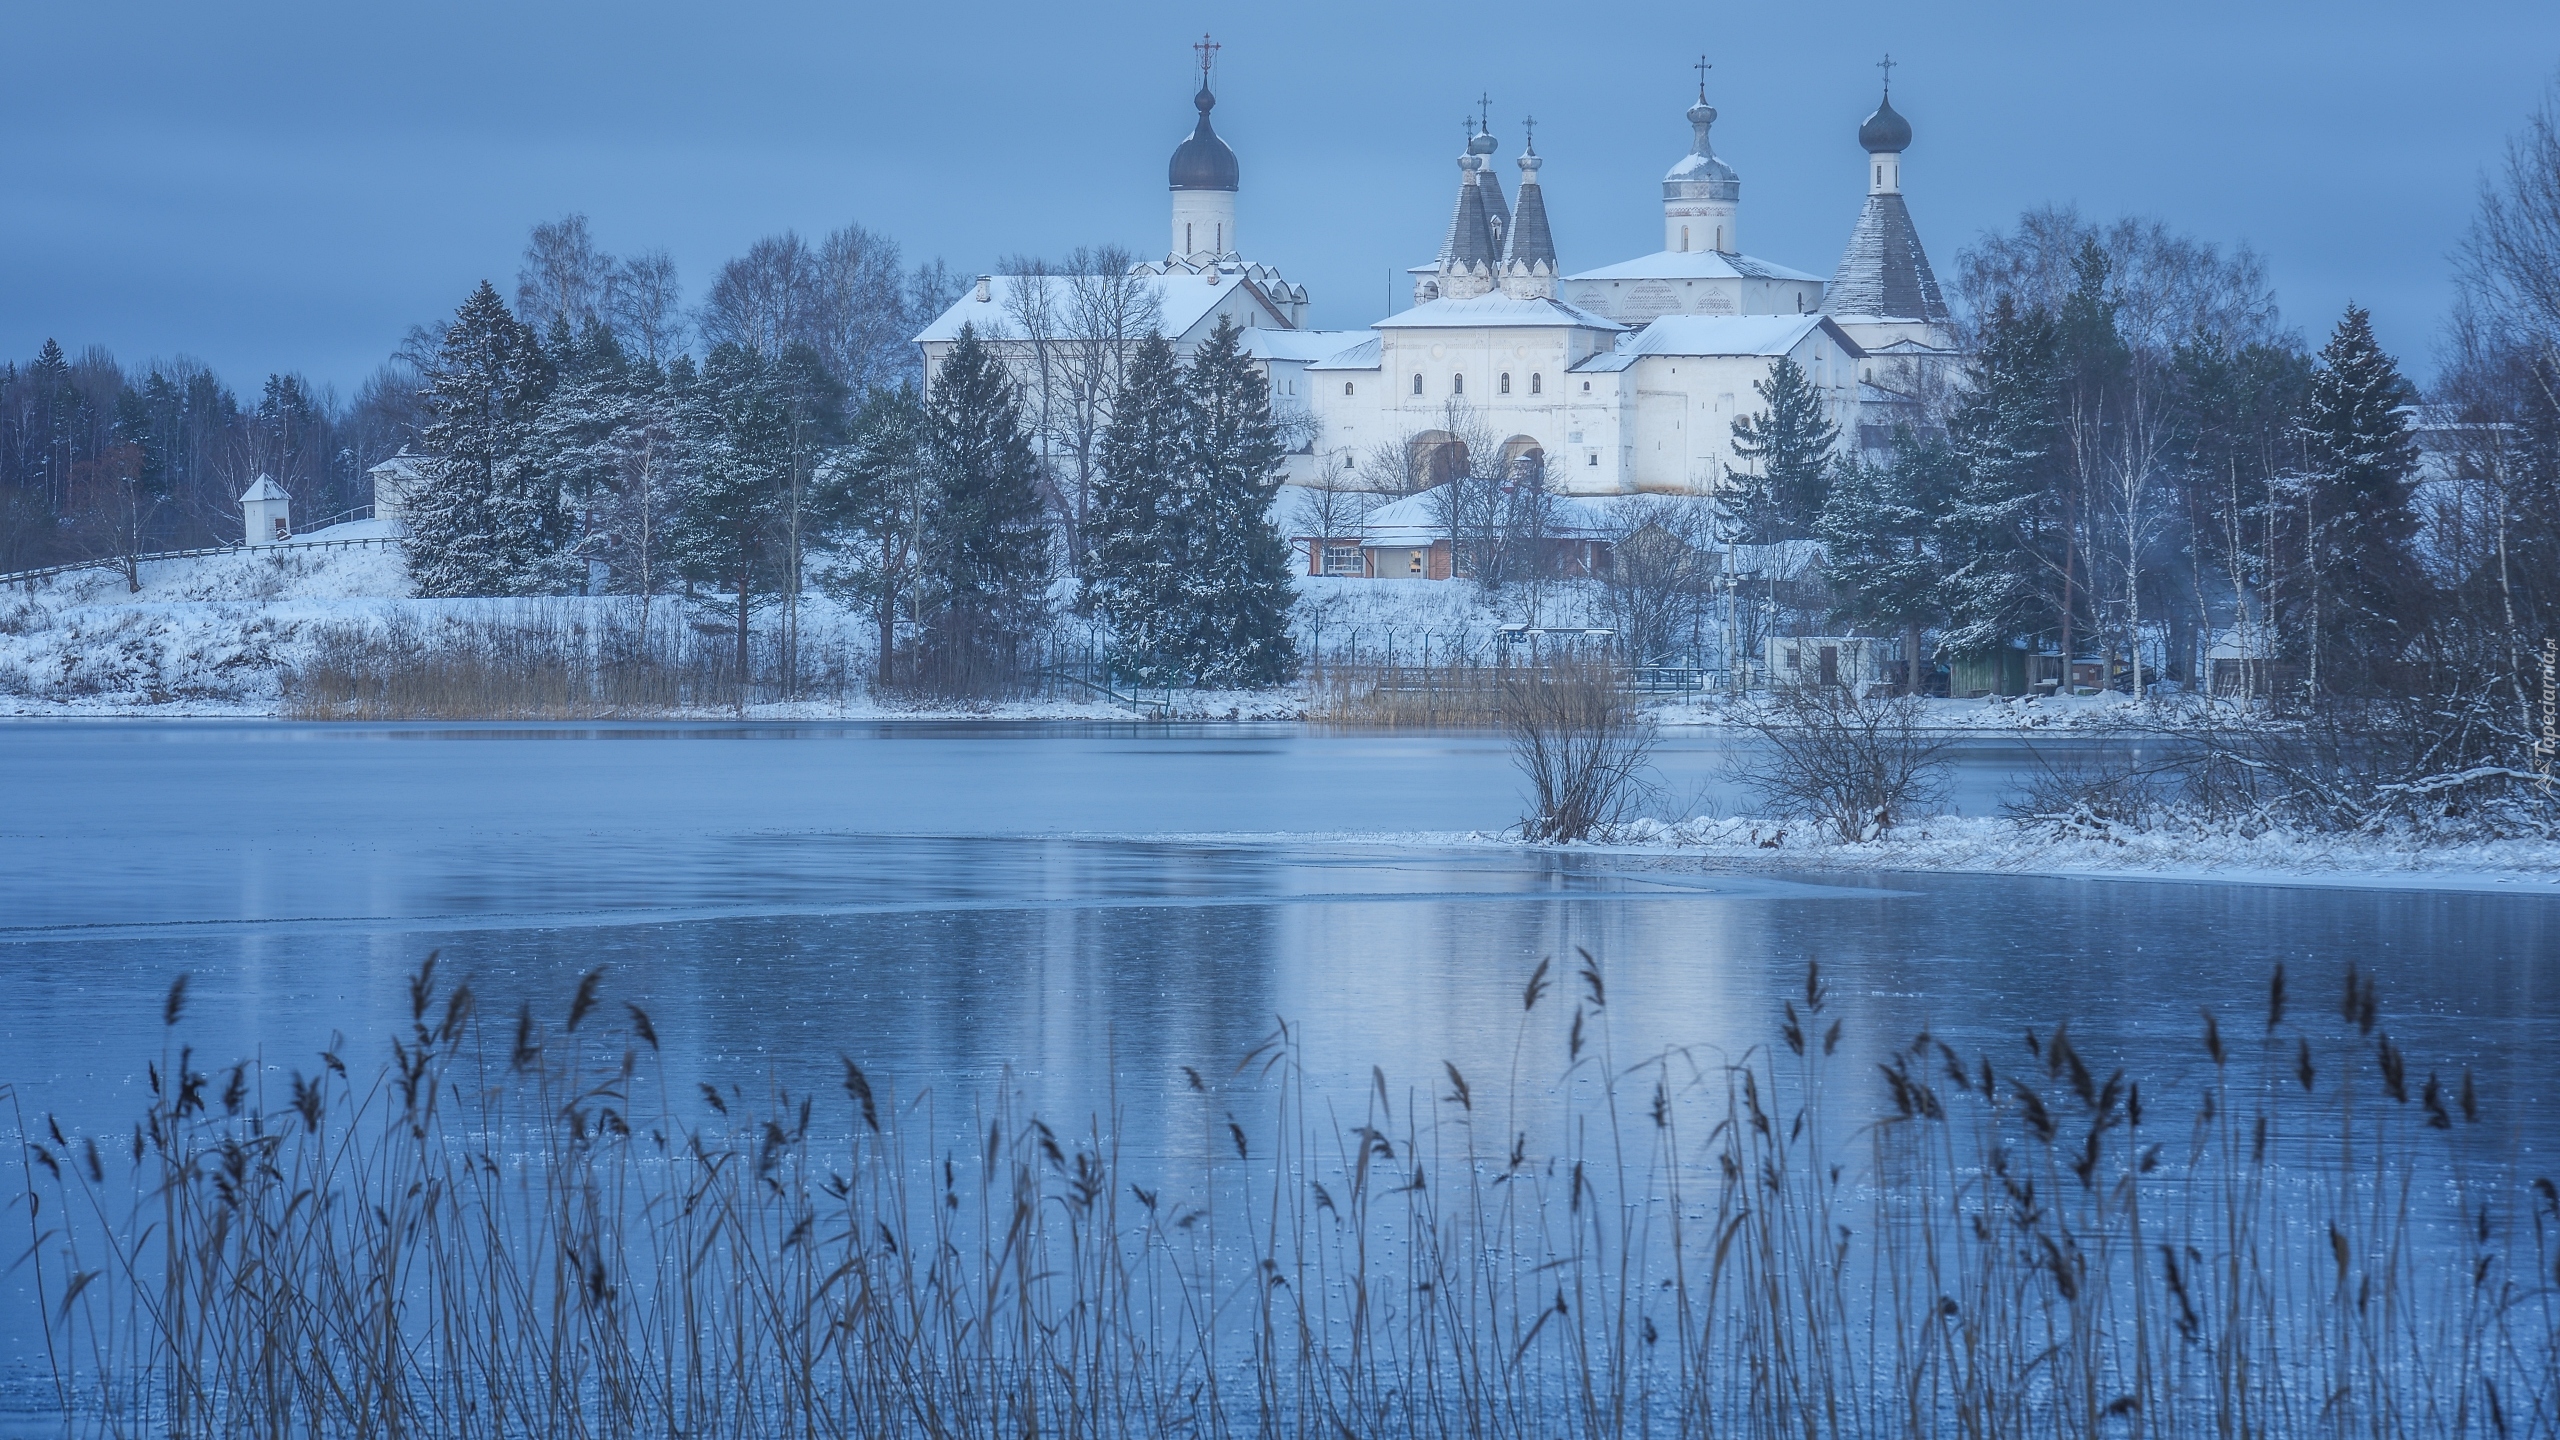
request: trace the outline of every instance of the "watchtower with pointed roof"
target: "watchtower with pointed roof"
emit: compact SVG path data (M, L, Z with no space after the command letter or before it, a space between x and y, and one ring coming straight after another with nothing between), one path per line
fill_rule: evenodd
M1934 349L1945 348L1943 330L1951 316L1914 225L1900 185L1900 158L1914 138L1911 123L1892 107L1888 85L1878 108L1860 125L1856 138L1867 155L1868 193L1858 221L1825 295L1825 308L1873 349L1899 338ZM1898 322L1893 336L1872 328L1879 322Z

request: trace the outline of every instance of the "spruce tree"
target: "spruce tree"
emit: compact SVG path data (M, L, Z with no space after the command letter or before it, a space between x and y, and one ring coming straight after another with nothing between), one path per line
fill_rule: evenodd
M1826 572L1835 596L1835 615L1853 625L1900 632L1906 664L1906 694L1922 692L1921 634L1942 616L1944 566L1938 543L1957 488L1955 458L1941 442L1915 437L1907 428L1896 434L1891 462L1881 467L1856 461L1840 465L1815 531L1825 548Z
M1766 543L1809 536L1827 493L1839 430L1828 418L1823 397L1805 370L1790 357L1781 356L1754 388L1765 408L1754 414L1737 416L1731 425L1733 453L1750 464L1748 470L1727 469L1724 504L1725 515L1748 543Z
M525 436L525 461L561 498L574 539L554 554L525 588L546 594L586 589L589 564L608 559L610 521L645 415L643 401L648 387L608 330L592 324L581 335L571 336L562 322L555 322L554 338L547 346L555 379Z
M2351 305L2319 357L2303 427L2311 473L2302 498L2301 534L2311 573L2306 617L2316 687L2326 691L2346 691L2386 682L2421 625L2431 585L2415 551L2419 521L2413 501L2418 455L2405 407L2415 402L2415 391L2372 335L2369 312Z
M931 378L926 424L931 491L924 529L921 599L925 682L951 694L990 695L1018 681L1026 649L1046 625L1055 543L1037 490L1038 470L1015 386L970 325Z
M1977 657L2055 625L2059 610L2055 494L2061 447L2061 349L2055 319L2041 307L2019 308L2005 296L1995 308L1950 421L1954 490L1942 526L1940 553L1946 571L1944 651L1955 656Z
M878 628L877 683L884 687L896 683L896 625L911 609L929 488L924 404L911 384L871 391L852 420L847 445L821 473L819 503L832 558L818 573L820 585L869 614Z
M776 581L777 538L775 521L793 461L788 403L773 361L734 342L713 350L685 401L683 423L690 466L669 534L669 551L683 575L732 598L733 661L742 707L751 673L751 621L754 596L772 591Z
M1296 657L1286 618L1295 598L1287 545L1272 516L1284 450L1270 411L1268 381L1242 344L1242 330L1224 317L1196 354L1185 378L1187 471L1185 564L1181 572L1186 665L1194 684L1206 687L1264 687L1285 682L1295 673Z
M1109 659L1113 673L1146 685L1176 684L1181 653L1181 578L1191 561L1186 498L1191 429L1184 375L1167 339L1150 335L1130 358L1100 445L1099 472L1087 528L1089 547L1080 603L1105 623L1110 635Z
M557 489L527 460L526 441L551 382L551 366L534 333L515 318L485 280L463 304L448 328L425 392L432 418L421 439L434 460L420 489L403 507L410 534L406 560L420 595L432 596L511 594L526 579L542 574L566 541L566 518Z

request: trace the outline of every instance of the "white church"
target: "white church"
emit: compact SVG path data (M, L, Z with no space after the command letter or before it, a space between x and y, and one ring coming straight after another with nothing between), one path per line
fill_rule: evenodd
M1171 237L1165 259L1136 267L1156 290L1164 332L1187 354L1226 317L1248 330L1251 352L1267 366L1276 408L1301 411L1304 440L1287 477L1299 485L1358 468L1384 445L1419 454L1457 442L1447 422L1454 408L1477 436L1499 436L1505 458L1537 460L1554 490L1573 496L1708 492L1731 465L1731 422L1760 407L1752 388L1781 356L1792 357L1824 392L1843 434L1873 447L1912 406L1920 372L1955 356L1948 311L1901 193L1900 160L1913 131L1886 99L1856 132L1865 154L1866 205L1829 280L1742 252L1739 175L1710 142L1717 112L1701 91L1686 113L1691 143L1662 179L1663 248L1595 268L1566 271L1553 242L1534 143L1524 145L1509 194L1495 163L1496 139L1480 124L1460 157L1452 216L1432 264L1415 268L1411 307L1352 332L1306 329L1307 295L1272 266L1246 258L1239 227L1240 163L1210 121L1214 103L1205 44L1196 126L1170 159ZM1006 351L1019 276L984 276L919 336L929 380L965 325Z

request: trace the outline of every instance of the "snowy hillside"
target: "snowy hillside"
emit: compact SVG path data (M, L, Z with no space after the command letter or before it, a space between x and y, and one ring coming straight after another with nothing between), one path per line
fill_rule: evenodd
M0 589L0 715L270 715L278 712L286 673L307 663L323 638L358 633L425 635L473 624L571 625L630 608L625 598L415 599L399 548L379 522L361 522L303 536L296 543L144 564L136 592L117 569L82 570ZM1295 627L1302 656L1418 662L1486 656L1500 624L1523 622L1590 624L1588 597L1572 586L1549 586L1542 595L1517 587L1490 599L1466 583L1388 582L1301 577ZM817 594L803 602L804 647L821 665L852 676L868 672L874 647L870 623ZM1158 696L1178 716L1290 719L1299 709L1294 693ZM854 695L838 690L826 702L754 707L773 716L916 714L911 701L876 702L855 684ZM1101 697L1062 698L972 712L1004 717L1129 718L1132 709ZM1065 644L1076 654L1096 643L1084 626L1069 619ZM724 613L674 617L712 628L726 623Z
M279 675L315 628L415 604L398 551L380 522L366 521L314 532L299 543L142 565L138 593L117 569L82 570L0 590L0 714L173 712L195 714L266 714L276 705Z

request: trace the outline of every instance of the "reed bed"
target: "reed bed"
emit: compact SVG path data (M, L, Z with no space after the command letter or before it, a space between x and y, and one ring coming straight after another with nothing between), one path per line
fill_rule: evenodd
M575 719L643 715L734 705L738 692L733 651L687 640L677 606L658 606L654 625L644 625L639 604L518 601L422 622L408 616L327 626L314 635L309 656L283 676L282 714L294 719Z
M1504 725L1504 668L1462 659L1429 664L1331 661L1308 682L1308 718L1343 727L1390 729L1495 729Z
M902 1092L850 1059L822 1094L669 1075L656 1020L586 979L555 1015L488 1016L430 960L410 981L410 1020L377 1070L325 1052L310 1075L199 1068L183 1041L184 979L171 988L148 1110L126 1135L23 1118L24 1209L53 1380L69 1432L109 1435L1258 1436L2493 1436L2554 1434L2560 1192L2479 1154L2483 1104L2467 1077L2422 1073L2379 1023L2373 978L2349 971L2341 1003L2303 1018L2276 974L2264 1016L2200 1024L2172 1096L2086 1054L2060 1025L2006 1058L1851 1036L1818 971L1772 1006L1770 1041L1739 1055L1614 1053L1606 977L1588 955L1525 976L1513 1072L1472 1078L1449 1066L1428 1095L1317 1095L1285 1024L1249 1054L1177 1077L1171 1112L1198 1118L1195 1156L1129 1163L1113 1106L1060 1126L1008 1099Z

